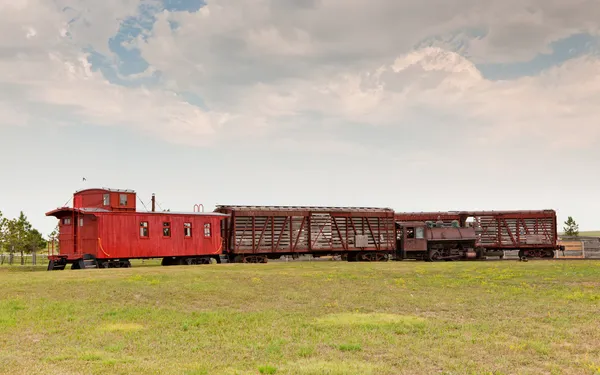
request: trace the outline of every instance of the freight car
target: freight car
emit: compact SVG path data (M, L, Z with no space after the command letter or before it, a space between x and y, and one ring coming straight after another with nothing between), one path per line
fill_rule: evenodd
M73 193L73 207L61 207L45 214L59 219L59 254L50 253L48 270L62 270L70 263L72 269L89 268L110 268L131 267L130 259L162 258L162 265L211 263L213 258L219 263L222 241L220 234L220 221L224 215L217 213L190 213L156 212L153 207L152 212L141 212L136 210L136 192L129 190L101 189L87 189Z
M528 257L535 258L554 258L556 250L564 250L564 247L558 245L557 223L556 212L552 210L541 210L527 211L461 211L439 212L395 212L395 219L398 224L412 220L441 221L446 225L456 221L460 227L471 227L475 229L478 247L483 249L484 255L504 257L504 251L518 251L520 258Z
M464 212L460 213L461 218L460 222L464 225L473 226L478 236L478 243L489 252L514 251L518 250L520 258L554 258L556 250L564 250L564 247L558 245L557 220L555 210L538 210L536 211L484 211Z
M279 258L285 255L295 257L302 255L325 256L341 256L350 261L377 261L386 260L396 251L396 233L394 219L394 211L388 208L342 207L303 207L281 206L253 206L219 205L214 212L226 214L222 224L223 250L231 262L256 262L265 263L269 259Z

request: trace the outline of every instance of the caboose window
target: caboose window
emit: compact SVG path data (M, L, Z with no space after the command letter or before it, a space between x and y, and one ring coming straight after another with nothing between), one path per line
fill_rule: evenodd
M120 205L122 206L126 206L128 201L128 197L127 194L120 194Z
M63 225L70 225L71 223L71 219L69 218L63 218Z
M211 235L211 224L209 223L205 223L204 226L204 236L206 237L210 237Z
M110 204L110 194L104 194L103 197L103 205L105 206L109 206Z
M417 227L416 230L416 238L419 239L423 239L424 237L424 228L422 227Z
M190 237L192 236L192 232L191 223L186 222L185 224L184 222L184 236L186 237Z
M149 233L148 222L141 222L140 225L140 237L148 237L149 235Z
M407 230L407 238L411 239L415 237L414 228L415 227L408 227Z
M171 226L170 222L163 222L163 236L166 237L170 237L171 235Z

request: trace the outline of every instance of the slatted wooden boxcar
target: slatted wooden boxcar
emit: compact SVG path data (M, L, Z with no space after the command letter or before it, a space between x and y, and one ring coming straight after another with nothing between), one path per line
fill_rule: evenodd
M97 189L87 189L73 193L73 207L61 207L45 214L59 219L59 253L50 255L49 269L64 269L67 264L72 264L72 268L107 267L130 267L130 259L162 258L163 265L207 263L213 258L220 262L221 244L220 221L225 215L217 213L186 213L143 211L136 211L136 193L131 190Z
M556 211L548 209L549 210L485 211L461 212L461 222L473 226L478 237L478 245L483 247L489 252L519 251L519 257L542 258L553 258L560 247L558 243L557 222Z
M338 207L257 206L256 206L220 205L214 211L227 214L222 225L224 244L224 251L232 262L267 262L267 259L275 259L285 255L299 256L305 254L316 256L339 255L351 261L362 260L384 260L394 253L396 248L396 235L393 210L388 208Z

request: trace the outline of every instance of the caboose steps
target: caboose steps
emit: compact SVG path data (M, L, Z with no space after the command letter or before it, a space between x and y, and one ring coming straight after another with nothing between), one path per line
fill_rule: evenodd
M67 264L66 259L59 259L57 260L50 260L48 266L47 270L49 271L58 270L64 270Z

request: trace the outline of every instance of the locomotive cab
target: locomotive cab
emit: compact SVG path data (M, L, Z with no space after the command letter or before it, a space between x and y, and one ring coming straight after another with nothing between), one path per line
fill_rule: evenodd
M397 223L397 230L398 234L397 239L397 246L401 258L415 259L419 259L421 255L427 251L426 226L424 222L404 222L402 223Z

